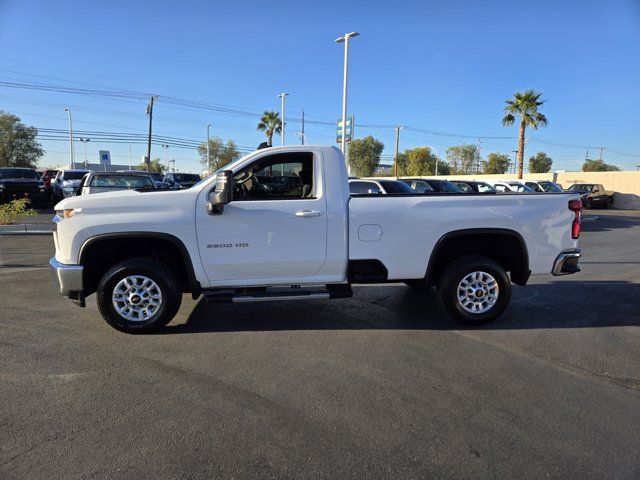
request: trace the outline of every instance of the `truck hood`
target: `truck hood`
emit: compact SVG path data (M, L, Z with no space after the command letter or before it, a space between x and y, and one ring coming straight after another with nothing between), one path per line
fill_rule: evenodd
M143 192L135 190L120 190L115 191L83 195L70 197L61 201L55 205L55 210L72 209L97 209L101 210L110 209L125 209L130 210L134 209L138 206L142 209L150 205L165 205L170 206L174 201L179 200L177 196L187 194L194 197L197 196L197 192L190 190L150 190Z

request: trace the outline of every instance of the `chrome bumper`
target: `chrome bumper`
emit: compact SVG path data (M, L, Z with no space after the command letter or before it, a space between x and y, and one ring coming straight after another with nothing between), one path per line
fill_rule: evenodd
M552 273L555 276L577 273L581 270L578 263L582 253L580 249L564 250L560 253L554 262Z
M60 294L67 297L72 297L71 293L74 292L78 293L83 291L83 266L79 265L74 265L62 264L52 257L49 262L50 265L54 271L59 285Z

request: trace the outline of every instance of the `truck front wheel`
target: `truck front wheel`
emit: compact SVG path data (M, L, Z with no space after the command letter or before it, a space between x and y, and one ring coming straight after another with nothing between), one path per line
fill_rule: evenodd
M99 311L106 322L114 328L126 333L147 333L158 329L170 322L177 312L181 303L181 292L174 273L168 266L158 261L145 258L136 258L122 261L109 270L102 278L97 290L97 303Z
M451 316L462 323L478 325L490 322L502 314L509 302L511 294L511 285L509 277L503 268L496 262L486 257L478 256L468 256L451 263L441 278L438 287L439 296L444 307Z

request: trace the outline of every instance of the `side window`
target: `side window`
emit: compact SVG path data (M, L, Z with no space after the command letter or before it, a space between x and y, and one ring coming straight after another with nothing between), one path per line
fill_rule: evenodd
M478 185L478 192L483 193L487 192L492 191L492 188L486 184L480 183Z
M493 187L499 192L503 192L507 191L505 186L503 185L497 184Z
M371 182L361 181L355 181L349 183L350 194L370 194L372 193L377 194L381 193L378 187L375 183Z
M261 158L234 174L234 199L241 200L274 200L315 198L315 187L313 164L313 154L309 152L291 152L293 153L276 154Z
M421 181L418 181L414 182L414 187L413 187L417 194L418 193L422 193L433 192L433 190L430 185L425 182Z
M472 193L473 191L471 187L466 184L462 183L455 183L456 186L463 192L468 193Z

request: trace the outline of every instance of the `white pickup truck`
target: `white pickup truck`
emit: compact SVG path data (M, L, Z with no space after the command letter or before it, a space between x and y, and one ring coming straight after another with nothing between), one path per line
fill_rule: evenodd
M435 286L448 313L459 321L478 324L492 320L502 313L510 301L511 283L525 285L531 273L561 275L579 271L577 241L580 231L581 205L579 195L570 193L512 194L442 194L350 195L344 159L339 149L323 146L272 147L253 152L188 189L176 191L116 192L68 198L57 204L54 225L55 256L49 261L56 273L61 294L83 307L87 296L95 292L100 313L116 329L131 333L149 332L167 324L178 311L183 293L191 293L194 299L203 293L221 301L241 302L338 298L351 296L351 285L399 281L421 291Z

